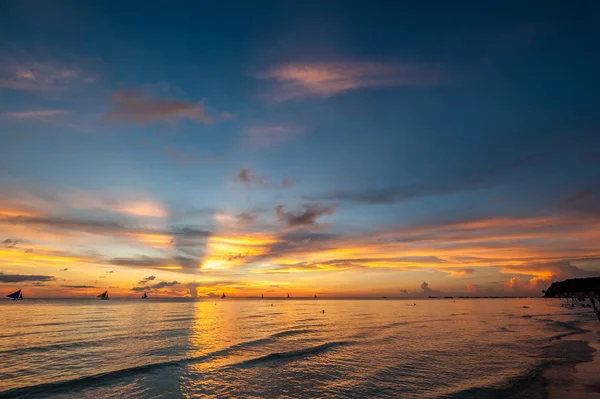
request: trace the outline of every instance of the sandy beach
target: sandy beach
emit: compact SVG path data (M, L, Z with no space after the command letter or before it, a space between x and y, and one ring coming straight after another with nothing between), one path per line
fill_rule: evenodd
M550 346L548 354L556 363L549 367L543 374L544 383L548 392L548 399L575 398L579 399L596 398L600 397L600 322L589 312L581 311L582 322L577 327L584 331L575 333L561 338Z

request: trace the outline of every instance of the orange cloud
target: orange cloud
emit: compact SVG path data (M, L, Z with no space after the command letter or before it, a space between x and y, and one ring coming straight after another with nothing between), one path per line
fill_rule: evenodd
M118 91L113 94L113 108L108 115L109 119L116 121L145 124L162 121L175 121L181 119L186 119L207 124L212 122L216 119L206 114L203 102L196 103L192 103L170 98L154 98L145 93L137 91Z
M349 90L367 87L416 86L435 84L439 78L439 72L428 67L408 64L399 64L364 61L347 61L292 63L277 66L258 76L259 78L273 80L278 84L274 99L282 101L312 96L323 97L332 96Z
M129 202L123 203L114 207L114 210L118 212L125 213L137 216L164 218L168 216L168 212L159 204L154 202L142 201L137 202Z
M148 244L152 247L157 248L161 248L168 247L172 246L174 242L174 238L172 236L164 234L158 234L135 232L128 232L124 235L130 236L142 243Z
M66 115L69 111L65 110L52 109L50 110L44 110L32 111L9 113L3 114L7 117L21 119L31 119L44 120L49 118L53 118L58 116L62 116Z

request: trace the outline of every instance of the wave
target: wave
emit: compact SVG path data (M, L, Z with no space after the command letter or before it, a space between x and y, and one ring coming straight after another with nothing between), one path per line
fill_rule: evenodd
M517 376L503 381L500 385L483 387L473 387L446 395L440 397L445 398L502 398L509 397L514 398L518 397L537 398L547 398L546 388L549 381L544 376L545 372L558 366L574 368L577 363L591 361L594 349L590 346L587 341L559 341L545 348L546 352L544 359ZM562 369L561 374L566 373Z
M140 374L152 372L163 368L172 367L180 367L187 364L208 361L218 357L228 356L232 351L244 348L258 346L272 341L272 338L262 338L233 345L224 349L203 355L184 358L161 362L147 364L78 378L69 380L46 383L18 388L14 388L6 391L0 391L0 398L6 398L29 397L42 394L47 395L72 391L99 385L105 382Z
M34 346L22 348L0 351L0 355L9 355L18 356L31 353L41 352L41 353L53 351L72 349L81 348L90 348L96 346L101 346L103 341L107 341L107 338L102 340L86 341L82 341L65 343L61 343L49 345Z
M140 374L153 372L168 367L180 367L187 364L203 362L228 355L234 350L263 344L273 340L270 338L263 338L234 345L224 349L203 355L137 366L63 381L52 382L0 391L0 398L6 398L29 397L42 394L46 396L64 392L71 392L81 389L99 385L103 383ZM274 353L240 363L236 365L250 365L282 359L288 359L313 355L341 346L349 344L349 342L341 341L337 342L330 342L316 346L294 351Z
M290 359L318 354L338 347L351 344L346 341L334 341L311 347L293 351L272 353L264 356L244 361L238 364L238 366L246 366L285 359Z
M277 333L274 334L269 337L273 338L277 338L286 337L297 335L310 333L314 332L314 330L306 329L299 329L297 330L288 330Z
M138 340L145 340L161 338L172 338L180 335L179 332L188 331L188 328L178 328L176 329L172 329L157 331L151 334L147 334L139 336L120 335L110 336L105 338L89 340L64 342L54 343L56 344L32 346L5 350L0 351L0 355L9 355L16 356L38 352L43 353L62 350L97 347L103 346L105 342L115 343L116 341L129 340L133 341Z
M241 319L247 319L262 318L266 317L266 315L262 315L258 314L260 315L251 315L238 318Z

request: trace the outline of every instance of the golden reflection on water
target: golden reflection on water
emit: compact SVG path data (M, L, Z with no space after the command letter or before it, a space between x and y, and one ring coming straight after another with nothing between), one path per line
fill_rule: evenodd
M144 301L105 301L83 300L57 301L27 300L17 303L0 303L0 309L6 328L0 331L0 379L5 389L62 381L150 364L173 363L154 372L126 375L138 383L115 389L109 380L106 390L130 389L130 396L149 389L158 396L166 392L192 396L218 392L225 387L236 396L267 395L278 396L290 389L301 389L307 394L344 389L369 395L363 385L378 380L391 384L420 385L437 378L441 384L427 388L430 395L443 395L452 390L486 385L501 379L517 377L538 361L541 348L548 345L549 338L564 331L564 325L547 323L546 319L569 317L568 312L551 301L523 299L463 300L250 300L174 301L151 299ZM305 387L298 385L301 378L307 378Z

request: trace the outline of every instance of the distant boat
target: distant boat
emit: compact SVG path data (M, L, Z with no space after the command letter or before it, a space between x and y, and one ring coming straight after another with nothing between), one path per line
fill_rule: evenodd
M21 289L11 294L7 295L7 297L12 299L15 300L23 300L22 290Z
M317 295L315 293L314 298L315 299L317 299Z
M108 300L109 298L107 291L105 291L105 292L97 296L99 298L102 300Z
M222 299L227 298L227 297L223 291L221 298Z
M290 295L289 292L287 295L287 299L290 299Z
M147 294L145 291L143 295L141 298L141 299L145 299L148 298Z
M261 299L264 299L264 295L262 293L261 295Z

